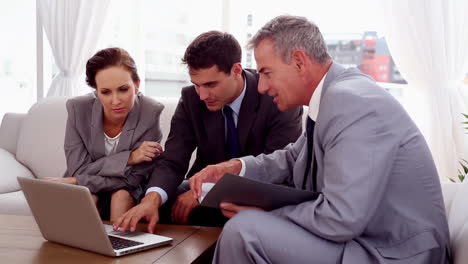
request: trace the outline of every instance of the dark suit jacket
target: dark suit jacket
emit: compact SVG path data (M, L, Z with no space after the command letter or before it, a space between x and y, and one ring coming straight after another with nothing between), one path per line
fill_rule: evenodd
M121 134L116 152L106 157L105 153L103 123L103 106L93 92L86 95L73 98L67 101L66 105L68 114L64 146L67 164L67 169L63 177L76 177L78 184L89 188L92 193L112 191L124 188L128 189L134 198L138 198L143 191L139 184L145 181L154 166L154 162L146 162L129 167L127 163L130 153L141 145L143 141L155 141L160 142L162 135L159 123L159 118L164 106L160 103L139 93L135 99L135 103L127 119Z
M224 118L221 111L210 112L203 101L201 101L193 86L189 86L182 89L181 97L171 122L171 127L165 147L165 151L156 161L156 165L147 187L159 187L165 190L170 198L174 197L177 186L182 182L187 171L192 152L197 148L196 160L187 175L188 178L208 165L226 161L224 148L225 140L225 133ZM238 120L238 131L241 156L250 155L257 155L263 153L270 153L277 149L281 149L289 143L294 142L300 135L302 131L302 107L286 112L280 112L270 96L261 94L257 92L258 76L253 70L244 70L243 76L246 80L246 92L241 105Z

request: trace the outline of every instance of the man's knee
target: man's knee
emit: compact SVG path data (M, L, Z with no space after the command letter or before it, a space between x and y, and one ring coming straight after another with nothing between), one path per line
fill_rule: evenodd
M266 212L261 211L257 210L243 210L238 213L232 218L228 221L223 229L223 233L240 236L245 233L253 234L250 232L257 229L257 225L262 222L261 220Z
M250 254L256 255L255 250L258 242L264 234L264 228L262 228L262 221L269 213L257 210L243 210L237 214L227 222L223 229L222 233L217 245L216 254L217 258L227 255L238 254L244 255L247 258L251 258Z

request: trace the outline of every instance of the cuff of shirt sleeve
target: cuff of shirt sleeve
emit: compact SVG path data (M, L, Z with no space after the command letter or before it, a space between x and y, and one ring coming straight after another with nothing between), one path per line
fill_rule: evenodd
M205 198L208 193L213 187L216 184L214 183L203 183L202 186L202 194L198 199L199 203L201 203L204 198Z
M241 159L239 159L241 163L242 167L241 168L241 172L240 170L239 176L243 177L245 174L246 169L245 162Z
M158 187L152 187L148 189L145 194L146 195L151 192L156 192L160 194L162 200L161 202L161 206L168 200L168 196L166 192L162 188Z

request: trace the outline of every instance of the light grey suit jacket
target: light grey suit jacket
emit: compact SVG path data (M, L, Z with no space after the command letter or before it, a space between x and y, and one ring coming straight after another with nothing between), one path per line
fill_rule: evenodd
M65 138L65 152L67 163L67 169L63 177L76 177L78 184L89 188L92 193L113 191L124 188L130 191L133 197L137 199L141 195L143 190L141 184L146 182L147 177L154 166L154 162L146 162L132 166L127 166L127 162L131 152L141 145L143 141L155 141L160 142L162 135L159 123L159 118L164 106L160 103L139 93L136 98L134 106L129 114L121 134L115 154L105 155L103 123L103 106L94 93L73 98L67 101L68 117Z
M319 110L314 132L314 151L317 162L317 189L321 194L318 199L278 209L271 213L289 220L321 238L344 244L342 263L447 263L449 252L449 234L440 183L431 154L421 133L399 103L388 93L367 76L355 69L347 69L333 63L324 81ZM265 182L276 183L288 182L290 186L300 188L306 179L306 189L312 190L312 178L310 174L304 179L307 157L307 140L304 134L294 143L269 155L243 157L246 165L246 177Z

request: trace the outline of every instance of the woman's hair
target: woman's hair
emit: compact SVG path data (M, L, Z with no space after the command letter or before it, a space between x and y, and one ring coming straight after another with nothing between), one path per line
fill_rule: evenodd
M135 62L132 58L127 51L121 48L114 47L105 49L99 51L87 61L86 68L86 83L91 87L97 89L95 78L96 74L100 71L113 66L122 67L128 71L131 75L133 82L139 82L140 80Z

